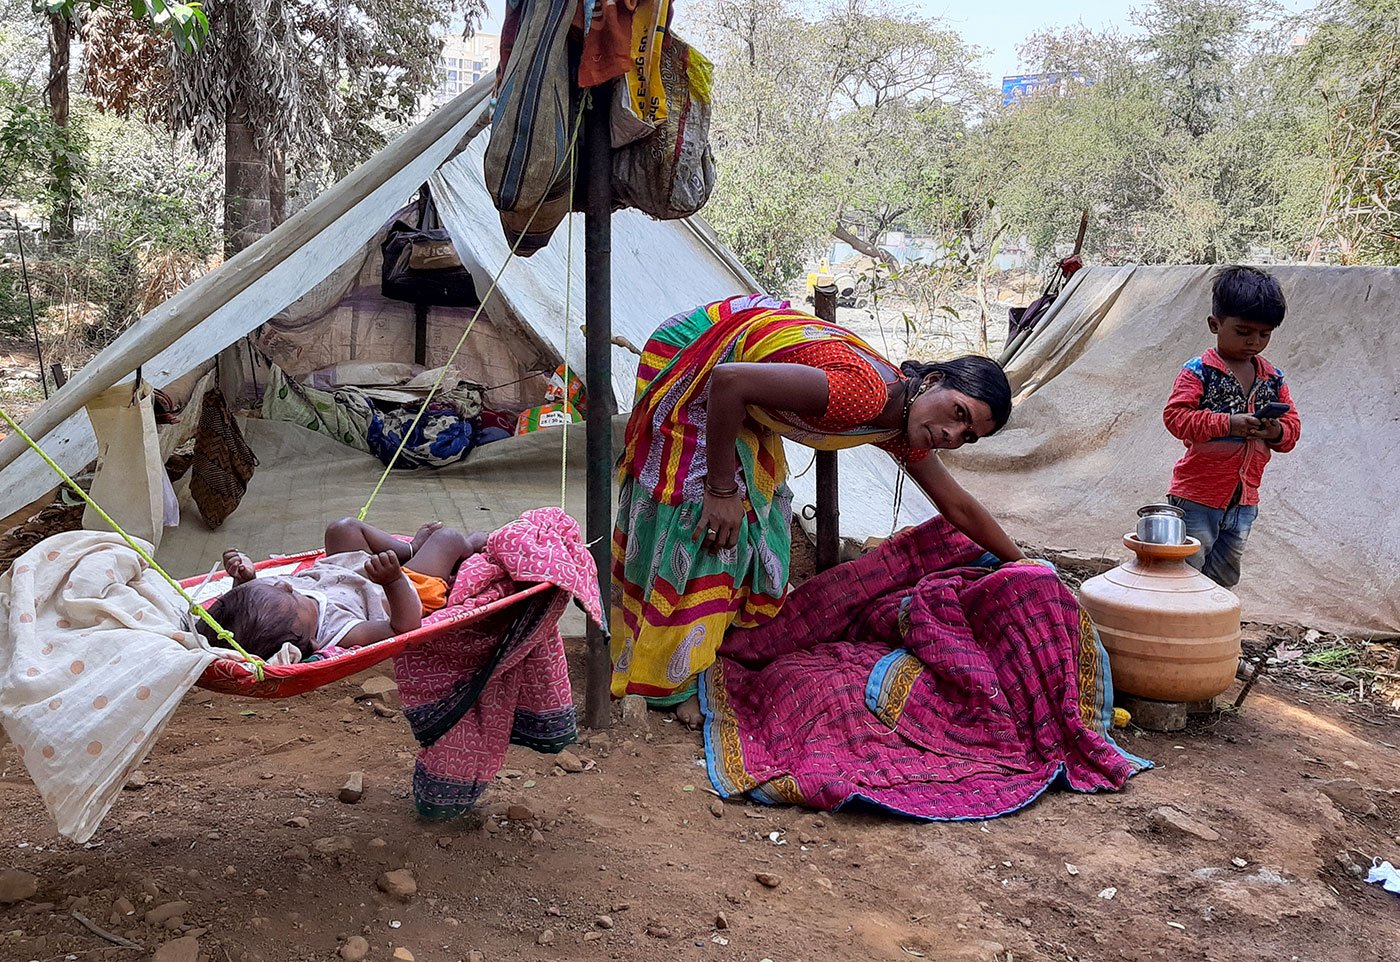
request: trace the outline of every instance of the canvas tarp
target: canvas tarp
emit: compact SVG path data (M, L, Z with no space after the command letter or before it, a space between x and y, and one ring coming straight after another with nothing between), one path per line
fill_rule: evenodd
M271 234L140 319L26 422L64 469L77 472L97 454L83 401L113 384L130 379L139 364L146 380L163 388L283 311L288 318L318 317L355 282L367 245L423 182L430 182L447 228L484 295L509 252L480 170L485 136L447 163L487 107L488 82L460 96L391 144ZM632 210L613 217L613 331L640 346L657 323L670 314L714 299L757 290L754 280L702 222L655 222ZM497 343L529 341L540 354L563 356L565 303L570 300L570 362L583 370L584 253L580 214L575 216L571 286L567 282L568 229L557 230L549 247L529 259L515 259L505 271L486 311L483 333ZM48 468L13 436L0 443L0 517L12 512L52 486ZM360 320L367 340L388 340L412 347L411 310L386 319L381 311ZM619 410L630 408L636 357L623 346L612 349ZM461 323L431 329L429 334L460 333ZM319 355L307 363L329 360Z
M182 578L206 573L228 546L238 547L257 559L322 547L325 524L340 517L354 516L370 496L384 468L378 460L325 436L290 423L248 419L240 423L265 467L257 471L239 508L216 532L194 523L168 530L156 558L171 574ZM410 534L424 521L437 520L463 530L494 530L528 509L561 504L562 428L509 438L477 449L467 462L441 469L394 472L377 495L365 520L382 529ZM583 424L569 428L567 483L563 493L567 510L581 519L584 513L585 439Z
M1014 537L1041 546L1113 558L1126 557L1120 538L1134 527L1137 507L1164 499L1173 464L1185 450L1163 427L1162 409L1181 364L1214 345L1205 321L1210 312L1210 266L1089 269L1081 272L1057 303L1055 313L1007 366L1017 397L1011 422L997 437L946 457L955 476L986 503ZM1400 513L1393 508L1395 480L1400 474L1400 268L1275 267L1288 301L1288 314L1265 355L1283 371L1302 418L1302 439L1293 453L1275 456L1264 475L1259 516L1246 552L1239 594L1249 620L1385 633L1400 633Z
M718 299L759 291L758 283L700 220L656 221L630 208L613 214L611 246L612 335L625 338L640 349L662 319ZM516 318L557 356L564 357L567 335L569 365L581 375L584 370L585 271L583 214L571 214L555 232L547 246L529 258L513 260L501 276L489 313ZM442 221L454 239L466 238L474 280L481 295L488 290L510 251L500 225L500 217L486 189L482 166L487 138L482 136L434 175L429 184ZM616 344L611 351L613 392L620 412L631 408L638 357L629 350Z

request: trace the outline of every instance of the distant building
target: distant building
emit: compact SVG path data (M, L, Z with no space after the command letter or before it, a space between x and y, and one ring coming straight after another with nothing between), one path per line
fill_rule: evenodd
M479 33L465 40L459 36L445 38L439 60L439 83L432 99L433 106L440 106L468 89L477 82L494 74L499 60L500 36Z
M1020 101L1043 96L1067 96L1079 87L1087 86L1091 81L1081 72L1066 72L1009 76L1003 77L1001 83L1003 106L1009 106Z

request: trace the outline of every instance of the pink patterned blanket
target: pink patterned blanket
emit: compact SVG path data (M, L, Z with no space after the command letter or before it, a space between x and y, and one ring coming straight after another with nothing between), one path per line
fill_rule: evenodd
M748 795L760 801L794 803L832 811L861 802L933 821L988 818L1018 810L1059 780L1078 792L1117 789L1150 763L1122 751L1111 738L1112 690L1107 658L1090 621L1049 567L1023 562L991 570L969 566L983 551L938 517L862 558L819 575L793 592L778 617L759 628L731 632L700 685L710 781L723 796Z

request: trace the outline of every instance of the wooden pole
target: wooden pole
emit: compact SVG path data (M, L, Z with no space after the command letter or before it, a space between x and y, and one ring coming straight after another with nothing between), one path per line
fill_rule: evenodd
M587 387L586 434L587 466L586 503L586 533L598 571L604 615L608 617L611 592L611 545L613 496L612 419L616 411L611 370L611 218L612 208L610 127L607 88L594 88L585 116L584 142L586 181L585 222L585 285L586 347L585 380ZM587 631L585 725L597 729L611 727L610 694L611 675L610 640L608 633L590 622Z
M427 303L415 303L414 348L415 364L426 367L427 362L428 323L430 307Z
M816 455L816 565L818 572L828 569L839 563L840 549L838 468L836 451L818 451ZM828 323L835 323L837 290L834 284L827 283L816 287L814 294L815 315Z

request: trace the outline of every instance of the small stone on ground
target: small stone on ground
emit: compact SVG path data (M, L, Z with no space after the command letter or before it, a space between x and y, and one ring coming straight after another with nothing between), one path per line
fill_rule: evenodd
M31 898L37 892L38 884L38 878L26 872L11 868L0 872L0 905L10 904Z
M340 946L339 955L344 962L363 962L368 956L370 949L368 942L361 936L356 935L349 938Z
M152 958L152 962L198 962L199 950L199 944L196 938L186 936L165 943L156 950Z
M379 890L394 898L407 901L417 894L417 883L412 873L407 868L382 873L376 883Z
M1154 810L1152 814L1153 823L1162 830L1193 837L1208 842L1218 841L1221 837L1218 832L1187 814L1169 806L1163 806Z
M365 774L360 771L350 772L345 784L340 790L338 797L343 804L356 804L363 798Z

